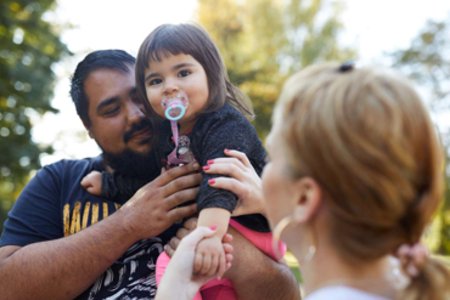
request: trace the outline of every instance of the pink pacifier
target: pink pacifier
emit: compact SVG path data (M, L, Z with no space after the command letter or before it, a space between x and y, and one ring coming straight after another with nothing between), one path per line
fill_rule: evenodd
M173 97L164 97L161 102L161 104L165 110L164 116L165 114L166 119L170 120L172 134L175 147L172 152L168 155L167 160L169 166L175 166L185 164L189 162L187 159L189 155L187 155L189 144L189 139L185 136L179 137L179 131L177 122L185 115L188 104L188 100L187 96L184 92L180 92ZM187 139L188 143L187 144L183 141Z
M187 97L185 93L179 92L175 97L167 98L163 98L163 99L161 103L162 105L165 109L165 116L168 120L173 121L177 121L181 119L185 115L188 104Z

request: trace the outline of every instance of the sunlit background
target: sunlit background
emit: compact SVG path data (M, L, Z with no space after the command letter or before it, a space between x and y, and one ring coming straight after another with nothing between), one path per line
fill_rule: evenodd
M197 21L197 0L130 0L126 1L110 0L59 0L56 10L47 16L50 21L62 24L70 23L73 28L64 30L61 36L62 40L75 55L71 58L62 60L55 68L59 77L52 105L59 110L58 114L49 113L35 121L33 136L36 142L53 145L55 151L52 155L41 154L41 163L46 164L64 158L80 158L100 153L94 142L87 137L81 123L75 114L74 108L68 95L69 87L69 78L77 63L90 51L99 49L116 48L124 49L135 56L141 42L153 28L162 23ZM340 17L344 28L338 37L343 45L348 45L357 51L357 58L363 63L379 64L389 60L385 55L398 49L407 48L414 37L429 19L444 20L450 12L450 2L443 0L376 0L348 0L340 2L344 7ZM328 9L325 4L324 10Z
M97 155L100 151L87 135L69 97L69 79L77 64L89 51L112 48L123 49L135 55L141 42L151 30L161 23L198 22L208 30L223 54L231 79L251 97L257 114L255 126L263 140L270 125L270 114L284 79L297 70L311 63L327 60L354 60L359 64L375 64L397 69L415 81L429 108L442 135L444 144L449 148L450 102L450 1L446 0L190 0L38 0L1 0L0 6L0 224L23 186L40 166L65 158L80 158ZM450 256L450 193L447 187L445 202L429 232L428 243L435 252Z

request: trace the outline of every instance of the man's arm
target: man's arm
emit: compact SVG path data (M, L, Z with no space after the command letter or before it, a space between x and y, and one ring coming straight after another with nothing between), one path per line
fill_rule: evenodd
M189 176L183 176L197 169L192 164L179 168L175 168L166 172L153 181L142 188L123 206L109 217L71 236L54 240L31 244L23 247L7 246L0 248L0 299L71 299L82 293L86 289L117 259L134 243L142 239L156 236L169 227L175 221L187 216L192 215L195 211L195 206L176 207L181 203L194 199L198 191L197 186L201 179L199 174L193 174Z
M290 300L301 299L300 295L299 284L294 275L286 264L275 261L264 254L234 229L230 227L229 231L233 236L232 244L234 249L232 267L225 273L225 277L230 279L233 283L234 288L239 299L253 300L266 299Z

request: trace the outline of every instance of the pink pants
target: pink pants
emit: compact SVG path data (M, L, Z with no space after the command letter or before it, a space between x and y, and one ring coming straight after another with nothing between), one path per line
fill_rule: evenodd
M240 233L265 254L275 259L286 252L286 246L281 242L277 245L279 253L278 254L274 252L272 241L273 240L271 232L258 232L250 229L231 219L229 224ZM212 300L216 299L225 300L238 300L232 284L230 280L224 278L220 280L214 278L201 287L200 292L196 294L193 300ZM164 252L162 252L157 259L156 268L156 277L158 286L170 260L170 257Z

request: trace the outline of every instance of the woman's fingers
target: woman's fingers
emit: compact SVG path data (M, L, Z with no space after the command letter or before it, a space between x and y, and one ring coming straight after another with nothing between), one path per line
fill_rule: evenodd
M251 167L251 164L248 158L245 153L241 152L237 150L229 149L225 149L224 152L227 156L236 158L240 160L245 166L250 167Z

